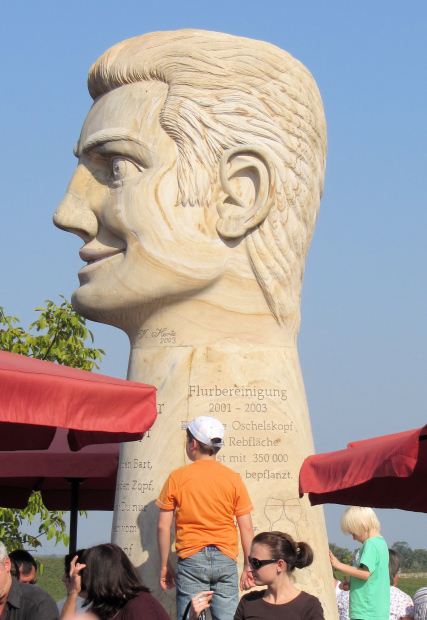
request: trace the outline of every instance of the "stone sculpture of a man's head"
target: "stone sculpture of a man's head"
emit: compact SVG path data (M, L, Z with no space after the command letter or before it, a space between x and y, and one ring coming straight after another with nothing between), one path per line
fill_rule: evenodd
M219 33L187 30L146 34L113 46L94 64L89 73L89 91L94 101L74 151L80 162L65 197L54 217L55 225L80 235L85 242L80 255L88 264L79 272L80 286L72 298L77 309L90 318L126 327L126 313L137 307L154 308L186 296L192 297L218 281L226 271L238 278L240 269L246 269L256 279L270 310L279 325L291 321L298 330L300 298L305 259L312 236L322 194L326 154L326 128L321 98L310 72L293 57L271 44Z

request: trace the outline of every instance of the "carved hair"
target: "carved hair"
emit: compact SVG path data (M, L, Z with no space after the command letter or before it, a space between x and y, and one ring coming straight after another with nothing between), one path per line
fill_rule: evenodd
M89 91L93 99L124 84L156 79L168 85L168 95L160 116L161 126L176 143L179 153L178 170L179 202L186 206L210 206L213 186L218 182L219 162L224 150L240 145L255 145L267 151L276 169L276 201L265 221L246 234L246 247L253 270L272 312L279 323L292 318L291 328L298 332L300 299L305 260L318 212L323 186L326 157L326 127L320 94L309 71L288 53L268 43L212 32L189 30L172 32L152 33L119 43L106 52L90 69L88 83Z

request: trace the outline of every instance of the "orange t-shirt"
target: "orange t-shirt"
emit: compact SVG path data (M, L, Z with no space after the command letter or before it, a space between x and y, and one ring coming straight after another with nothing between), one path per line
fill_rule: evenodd
M171 473L166 482L156 503L162 510L176 510L175 519L175 546L177 555L181 558L186 558L196 553L206 546L214 545L230 558L237 560L238 550L238 536L233 517L250 513L253 509L247 490L239 474L216 461L200 459Z

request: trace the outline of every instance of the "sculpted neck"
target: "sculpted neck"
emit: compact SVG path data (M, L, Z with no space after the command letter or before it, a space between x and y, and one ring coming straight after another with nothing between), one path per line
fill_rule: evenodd
M128 334L132 350L144 350L154 348L200 346L207 346L215 344L221 341L233 341L241 347L257 345L284 347L296 347L296 332L290 330L287 326L279 325L273 316L269 311L259 310L250 305L240 311L224 308L216 301L201 299L192 299L160 309L149 316L138 330Z
M145 375L144 365L149 358L152 362L159 357L175 360L179 350L202 350L208 347L234 351L244 357L259 347L281 350L288 348L296 350L297 331L299 324L299 307L284 325L279 325L269 308L257 282L253 279L240 277L240 281L223 279L193 297L184 297L172 303L150 309L146 318L134 323L136 327L126 330L131 344L128 379L139 380Z

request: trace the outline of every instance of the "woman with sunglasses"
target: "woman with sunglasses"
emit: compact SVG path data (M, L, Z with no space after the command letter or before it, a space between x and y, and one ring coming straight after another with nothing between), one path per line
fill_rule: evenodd
M319 600L315 597L297 589L291 582L290 577L295 568L303 568L310 565L313 560L313 553L310 546L306 543L302 542L295 543L291 536L280 531L259 533L253 540L249 559L250 571L256 586L267 586L264 590L250 592L241 598L233 620L324 620L323 610ZM192 618L209 606L210 592L203 592L192 599Z

